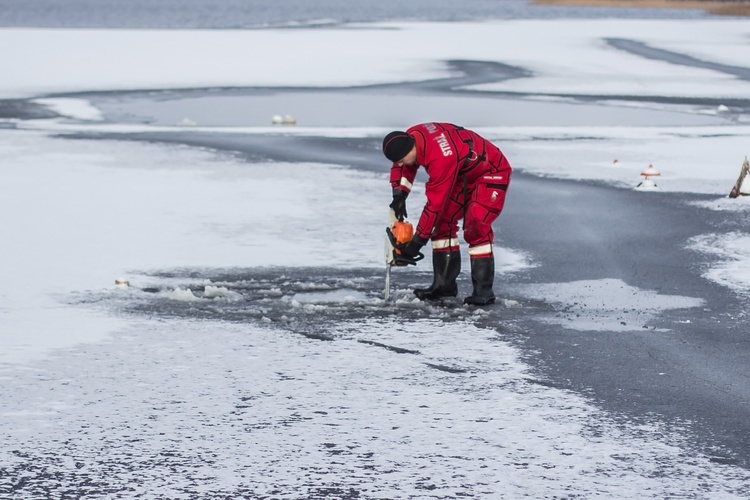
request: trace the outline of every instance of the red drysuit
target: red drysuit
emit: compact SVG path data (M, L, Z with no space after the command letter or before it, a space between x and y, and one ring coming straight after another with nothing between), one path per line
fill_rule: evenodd
M424 239L432 239L433 251L459 251L459 244L457 239L458 221L464 217L464 237L468 244L471 258L492 257L493 231L491 225L502 211L512 171L511 166L501 151L494 145L471 130L447 123L425 123L411 127L406 131L415 141L417 157L415 166L392 164L390 179L393 189L410 193L419 166L424 166L429 178L425 187L427 201L416 228L416 234Z

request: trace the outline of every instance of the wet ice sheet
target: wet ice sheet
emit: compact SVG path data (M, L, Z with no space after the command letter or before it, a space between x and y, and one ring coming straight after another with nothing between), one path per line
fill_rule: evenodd
M693 453L685 425L648 420L623 426L576 395L537 380L518 359L517 354L495 331L477 328L468 323L431 320L402 321L366 319L331 325L329 342L306 338L281 329L248 324L174 320L169 322L133 319L127 327L107 342L60 353L43 366L21 373L0 373L0 387L5 395L0 424L5 431L0 438L0 494L22 491L29 496L80 494L98 497L119 494L180 498L197 495L287 498L316 497L451 497L463 495L533 497L576 495L626 498L663 497L741 497L749 493L747 471L716 463L713 458Z
M642 107L606 106L584 103L506 99L494 97L454 95L447 99L445 95L401 94L394 92L354 92L343 90L299 92L265 90L256 92L241 92L181 93L177 91L161 94L156 93L140 97L122 96L96 96L96 104L108 119L120 123L146 123L156 126L172 126L184 123L204 127L263 127L271 125L272 117L291 115L300 127L378 127L389 128L435 120L435 109L451 121L476 128L512 124L516 126L621 126L718 125L727 121L720 117L703 114L690 113L691 109L647 109ZM409 108L409 124L404 124L402 110Z
M601 181L623 187L633 188L643 180L641 174L651 163L662 175L656 179L659 191L700 193L726 195L735 183L746 154L746 145L750 139L750 127L740 124L711 126L597 126L527 126L480 127L475 130L500 146L510 159L515 169L560 178ZM178 135L188 132L259 136L267 134L301 137L352 138L372 138L375 145L391 129L380 127L259 127L189 127L136 124L96 124L55 120L32 120L13 125L19 128L57 133L155 134L168 133ZM705 110L715 114L716 110Z
M703 303L703 299L680 296L659 294L655 291L639 289L616 279L605 279L562 283L540 284L513 287L521 296L547 301L557 306L554 314L541 317L544 321L574 330L615 331L641 330L649 327L649 322L655 318L662 312L674 309L683 309L700 307Z

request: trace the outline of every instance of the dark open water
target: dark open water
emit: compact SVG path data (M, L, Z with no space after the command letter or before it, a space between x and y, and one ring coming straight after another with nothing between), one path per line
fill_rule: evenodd
M328 25L338 23L401 20L458 21L485 19L572 18L631 18L650 19L707 17L702 11L666 9L623 9L533 6L526 0L380 0L376 1L354 0L63 0L0 0L0 27L87 27L110 28L208 28L212 29L307 26L320 23Z

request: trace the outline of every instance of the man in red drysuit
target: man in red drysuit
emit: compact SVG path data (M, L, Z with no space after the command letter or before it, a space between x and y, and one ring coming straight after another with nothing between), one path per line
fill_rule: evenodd
M456 279L460 271L460 254L457 236L459 219L464 219L463 235L469 246L473 293L463 301L474 306L494 303L493 281L495 268L493 250L494 235L491 225L502 211L512 172L509 162L497 147L471 130L447 123L423 123L405 130L388 133L383 142L383 153L393 163L390 180L393 191L393 200L390 206L400 221L406 216L406 199L411 190L419 166L424 166L429 178L425 187L427 201L416 228L414 238L400 249L402 257L411 263L428 240L432 240L434 280L430 287L414 289L415 295L422 300L456 296L458 291Z

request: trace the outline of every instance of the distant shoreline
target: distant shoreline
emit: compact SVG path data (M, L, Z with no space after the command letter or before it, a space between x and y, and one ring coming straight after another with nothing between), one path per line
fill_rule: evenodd
M540 5L571 6L622 8L649 8L672 9L703 9L709 14L727 16L750 16L750 0L729 1L711 0L533 0L531 4Z

